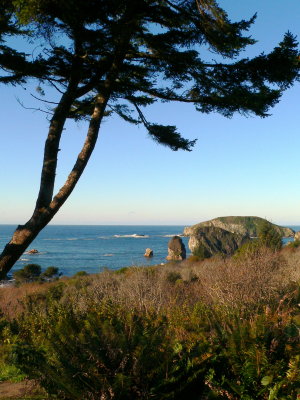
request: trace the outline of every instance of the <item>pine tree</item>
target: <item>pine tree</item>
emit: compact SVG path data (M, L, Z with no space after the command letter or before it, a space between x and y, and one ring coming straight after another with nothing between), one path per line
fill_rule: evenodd
M162 125L146 120L143 109L158 101L192 103L198 111L205 113L216 112L228 117L236 112L264 117L268 115L268 110L277 103L283 91L293 84L298 75L298 52L296 40L289 32L272 52L252 58L236 59L246 46L254 44L255 40L245 34L254 22L255 16L248 21L231 22L226 13L214 0L45 0L0 0L0 72L0 83L25 84L28 78L35 78L44 92L50 86L58 91L60 99L53 111L45 146L40 188L33 214L25 224L18 227L0 257L0 278L4 278L19 257L43 228L47 225L70 195L82 174L97 141L99 128L104 118L117 114L127 122L137 125L142 124L152 139L175 150L191 151L196 141L185 139L173 125ZM55 195L54 188L61 134L68 118L88 120L86 140L65 183ZM9 43L10 37L21 36L29 38L33 48L42 41L46 43L38 57L32 62L32 57L15 50ZM223 61L218 62L200 58L204 47L209 49Z

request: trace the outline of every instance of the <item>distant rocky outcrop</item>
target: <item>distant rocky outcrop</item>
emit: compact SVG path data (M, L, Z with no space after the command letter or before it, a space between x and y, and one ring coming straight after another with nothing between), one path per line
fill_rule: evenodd
M182 240L179 236L175 236L169 241L168 246L168 256L165 258L168 260L175 260L173 261L184 260L186 257L186 249L184 244Z
M197 255L201 258L207 258L219 253L227 255L231 255L243 244L251 238L247 234L243 235L238 233L233 233L223 229L211 226L205 226L198 229L196 234L191 236L189 240L189 247L193 254Z
M271 223L263 218L250 216L230 216L228 217L220 217L191 226L184 229L184 236L194 236L205 227L211 227L220 228L229 232L236 234L244 235L248 235L251 237L257 237L260 225L264 222L268 223L283 237L294 237L295 233L292 229L286 227L282 227Z
M144 256L147 257L153 257L153 250L149 248L148 247L145 251L145 252Z
M295 233L294 240L297 241L295 240L299 241L300 239L300 231L299 231Z

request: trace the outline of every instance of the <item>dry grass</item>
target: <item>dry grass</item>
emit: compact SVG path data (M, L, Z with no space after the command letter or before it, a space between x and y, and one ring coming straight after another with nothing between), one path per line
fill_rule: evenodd
M43 293L56 284L55 282L40 284L42 283L33 282L31 283L25 283L19 286L7 286L0 289L0 309L5 316L10 319L14 318L21 313L24 309L24 300L29 296L35 295L36 296Z
M264 248L255 257L237 258L223 258L219 257L201 262L194 263L186 262L148 268L130 268L121 273L108 271L85 280L86 290L77 291L71 286L65 295L67 302L70 297L76 298L76 302L80 307L85 308L87 299L99 301L110 299L129 308L134 308L146 312L172 309L173 306L193 305L199 302L207 304L220 305L229 309L257 309L273 303L278 305L278 300L290 283L300 278L300 250L292 253L282 252L278 254Z
M278 299L286 289L291 282L300 282L300 248L292 251L284 250L278 254L267 249L263 249L253 257L227 258L216 257L202 262L193 262L171 263L166 265L146 268L140 267L125 268L123 272L104 271L103 273L79 278L64 279L65 285L62 301L72 302L84 310L88 305L89 300L93 301L112 300L129 308L134 308L144 312L167 310L175 306L193 305L199 303L220 305L229 309L253 309L274 303L278 304ZM0 289L0 308L6 317L13 318L24 310L24 300L29 297L42 298L44 292L55 286L55 282L41 285L37 283L25 284L19 287L8 287Z
M50 399L44 391L39 387L35 381L27 380L23 380L25 381L15 383L9 382L0 382L0 400L35 400Z

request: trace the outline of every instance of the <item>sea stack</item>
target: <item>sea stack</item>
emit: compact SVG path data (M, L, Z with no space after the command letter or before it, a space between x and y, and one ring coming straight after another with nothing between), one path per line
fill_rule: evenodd
M144 257L149 257L149 258L153 257L153 250L149 248L148 247L145 251Z
M168 255L166 258L167 260L178 261L186 259L186 249L184 244L182 240L179 236L175 236L169 241L168 246Z

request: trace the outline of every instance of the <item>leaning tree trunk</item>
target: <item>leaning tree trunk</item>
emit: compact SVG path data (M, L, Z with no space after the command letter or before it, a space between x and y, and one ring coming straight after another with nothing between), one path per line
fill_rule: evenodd
M46 175L47 179L41 180L41 185L40 194L35 211L29 221L24 225L20 225L14 233L10 242L5 247L0 257L0 279L4 279L11 268L44 227L49 223L69 196L73 190L84 170L95 146L98 136L101 120L102 120L109 95L105 96L97 95L96 102L89 126L86 139L81 151L78 156L75 164L65 183L54 198L50 202L46 207L45 200L49 195L50 190L53 194L53 186L50 178L50 173L46 166L50 164L53 175L55 175L55 169L52 169L52 159L49 164L45 155L44 164L45 174L42 173L42 177Z
M23 225L19 225L13 235L10 241L5 247L0 257L0 279L4 279L9 271L22 254L39 233L53 217L49 211L48 207L52 199L54 187L57 164L57 157L59 150L59 145L63 129L71 106L74 100L76 91L79 83L79 78L74 75L70 80L69 84L56 109L51 120L48 135L45 144L43 165L41 175L40 188L36 203L35 209L31 218Z
M0 257L0 279L4 279L15 263L38 234L52 219L70 195L83 172L93 151L97 140L101 122L104 115L105 109L120 69L123 63L130 37L134 30L135 26L133 23L126 35L123 36L116 51L115 56L102 88L102 92L96 96L94 110L93 114L91 118L85 142L77 158L76 162L65 183L53 198L53 194L56 172L58 151L61 134L72 103L78 94L83 95L77 88L79 83L78 72L70 83L57 108L51 122L48 137L45 145L44 158L41 180L40 189L34 212L29 221L24 225L20 225L14 233L11 240L5 247ZM74 68L77 72L79 68Z

